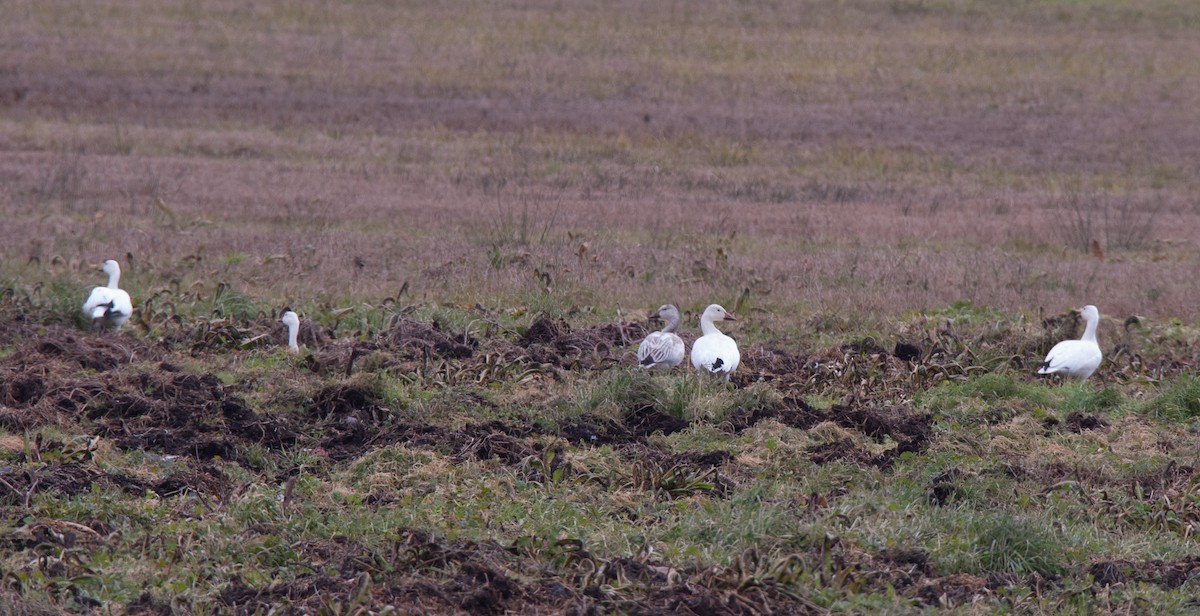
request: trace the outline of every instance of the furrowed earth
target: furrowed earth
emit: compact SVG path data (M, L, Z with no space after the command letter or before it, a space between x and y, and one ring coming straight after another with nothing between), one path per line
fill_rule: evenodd
M801 353L748 345L745 366L729 388L695 374L650 375L634 367L633 352L647 325L623 320L572 326L570 320L525 316L528 327L457 330L441 322L402 316L380 331L333 331L305 321L308 350L296 357L278 343L282 326L270 318L225 321L221 343L212 343L212 327L185 327L154 340L131 334L97 335L65 326L40 326L10 302L1 332L10 351L0 363L3 402L6 598L30 609L41 601L84 612L116 600L130 613L380 610L438 613L814 613L856 607L1039 609L1136 586L1138 593L1187 596L1199 560L1186 554L1197 524L1195 452L1200 441L1190 424L1155 421L1132 402L1197 362L1197 354L1131 354L1107 363L1096 387L1035 383L1026 351L1062 330L1058 318L984 337L975 324L942 323L931 336L888 351L870 338ZM939 539L860 529L876 506L904 508L907 518L941 510L993 512L1021 520L1066 503L1093 508L1108 533L1151 531L1176 538L1182 549L1166 559L1098 551L1034 522L1065 555L1011 550L1033 559L1021 565L956 565L936 544L976 532L950 524ZM690 517L727 509L728 525L761 515L747 498L779 517L764 534L731 540L717 553L693 552L675 538ZM545 526L495 511L477 489L493 498L557 503L565 509ZM610 517L621 544L579 523L581 514ZM127 582L114 579L123 557L151 562ZM1144 324L1128 343L1147 347L1160 328ZM180 574L210 590L177 595ZM1021 499L1031 511L1008 511L1000 500ZM1032 449L1010 441L1019 434L1033 440ZM471 321L504 319L475 310ZM460 524L452 516L497 517ZM957 410L938 401L955 396Z

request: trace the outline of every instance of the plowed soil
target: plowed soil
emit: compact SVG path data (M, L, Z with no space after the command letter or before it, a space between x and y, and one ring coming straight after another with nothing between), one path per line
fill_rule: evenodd
M486 421L453 429L408 420L385 406L377 391L360 379L344 376L320 389L294 413L256 411L242 398L247 386L226 384L214 374L185 371L175 361L176 354L196 355L196 347L148 346L132 337L91 335L67 329L49 328L25 332L14 353L0 361L0 391L5 396L2 420L10 433L54 424L93 434L99 441L76 443L36 442L18 460L37 463L5 478L3 500L18 507L40 493L68 497L99 488L170 498L191 492L220 503L234 488L218 462L229 459L253 470L265 455L277 460L296 449L318 452L331 465L355 460L377 449L397 444L432 450L456 460L473 459L506 465L531 482L548 480L544 473L573 473L561 454L564 444L580 447L612 446L647 473L621 480L668 498L695 493L680 478L706 478L713 486L700 492L719 499L734 486L738 463L726 451L666 453L651 438L685 430L691 424L643 403L623 409L619 419L587 414L553 427L532 421ZM566 545L551 547L557 558L567 558L589 582L566 584L536 573L545 549L454 541L413 529L385 555L348 540L305 543L300 549L315 561L339 563L340 576L302 575L288 583L250 586L235 578L219 593L222 604L235 613L249 614L279 604L317 609L327 597L354 597L369 576L371 600L426 613L600 613L616 609L629 613L814 613L801 598L770 584L747 592L732 581L745 572L720 569L687 570L653 560L603 560ZM819 465L835 460L887 469L899 453L923 451L932 437L931 417L896 408L879 408L851 399L825 410L815 409L798 398L786 397L779 405L736 411L719 427L736 434L769 419L802 430L828 421L874 442L895 444L880 454L870 453L845 440L813 446L805 453ZM550 364L575 371L599 368L619 360L646 330L634 323L571 330L566 323L538 318L515 346L525 349L527 365ZM917 554L871 556L863 578L891 583L932 605L966 601L988 589L981 583L937 579ZM403 362L433 355L458 366L471 365L480 341L421 322L400 319L371 344ZM106 471L91 462L97 442L175 463L178 469L153 482ZM56 532L29 524L7 547L17 551L50 542L70 548L104 533L103 527ZM1098 563L1106 579L1152 579L1158 569ZM130 606L133 613L169 613L161 599L147 594ZM775 353L775 370L796 369L805 362ZM1066 429L1095 429L1097 422L1072 415ZM379 506L393 498L383 493L368 495L367 502ZM202 353L223 353L225 348L203 346ZM607 585L617 578L623 580L620 592ZM489 348L513 343L488 340Z

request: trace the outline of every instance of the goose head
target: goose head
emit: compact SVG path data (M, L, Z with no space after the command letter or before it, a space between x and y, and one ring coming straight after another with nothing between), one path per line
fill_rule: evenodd
M719 320L732 321L736 321L738 320L732 313L728 312L721 306L717 304L712 304L706 308L702 316L702 321L714 322Z
M283 323L288 327L288 346L290 351L295 352L299 352L298 339L299 328L300 322L297 314L289 308L285 308L279 321Z
M662 306L655 312L648 317L652 320L663 320L667 323L662 331L671 332L677 328L680 320L680 314L676 306L669 304Z

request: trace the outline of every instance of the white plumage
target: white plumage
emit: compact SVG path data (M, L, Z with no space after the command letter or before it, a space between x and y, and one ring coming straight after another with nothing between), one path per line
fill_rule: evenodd
M298 343L298 338L300 322L297 314L289 309L285 309L280 319L280 321L286 325L288 329L288 347L290 352L297 353L301 352Z
M1057 343L1050 351L1038 370L1038 374L1059 374L1085 380L1098 368L1102 360L1102 353L1096 338L1096 332L1100 317L1097 307L1088 304L1080 310L1087 326L1080 340L1068 340Z
M104 287L94 287L81 309L92 322L93 327L111 327L114 332L118 331L129 319L132 313L132 304L129 294L119 288L120 269L118 263L114 260L106 260L100 269L108 275L108 284Z
M666 325L661 331L650 333L639 345L637 354L640 366L647 369L660 368L666 370L673 368L682 363L686 350L683 340L676 333L680 320L679 310L673 305L668 304L660 307L650 318L661 318L666 321Z
M703 335L694 342L691 354L692 365L698 370L724 376L725 381L729 380L730 376L740 363L740 353L734 340L721 332L715 327L714 321L720 320L737 321L736 317L726 311L720 305L714 304L707 307L701 317L701 328Z

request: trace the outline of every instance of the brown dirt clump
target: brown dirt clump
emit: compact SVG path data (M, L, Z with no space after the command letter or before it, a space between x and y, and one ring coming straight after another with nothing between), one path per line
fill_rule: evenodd
M338 418L359 413L370 413L380 402L379 395L370 386L355 382L331 384L326 386L313 395L313 402L308 414L319 419Z
M146 485L125 475L111 475L102 471L89 463L77 462L68 463L48 463L24 469L20 472L6 475L7 485L0 484L0 498L11 504L21 504L32 494L47 492L67 497L77 495L91 489L94 484L101 487L122 489L131 494L143 494Z
M1110 424L1100 417L1075 411L1070 413L1062 424L1061 428L1069 432L1077 433L1081 433L1086 430L1098 430L1107 428Z
M1200 571L1200 557L1191 557L1186 559L1172 562L1157 560L1138 562L1127 560L1102 561L1094 563L1088 570L1096 584L1102 587L1130 583L1150 583L1169 588L1176 588L1191 579L1196 572Z
M220 603L238 613L248 613L283 606L300 611L319 608L330 600L349 601L366 590L371 605L395 605L399 610L431 614L490 614L562 612L580 604L579 592L551 579L541 579L532 571L522 579L514 574L523 569L519 549L507 548L495 542L450 541L428 532L401 528L390 549L381 553L351 540L301 543L296 547L317 562L338 563L338 576L322 574L302 575L291 581L255 588L236 577L220 592ZM380 562L391 563L385 571L375 565ZM371 584L363 585L361 579L370 575Z
M1163 468L1137 475L1128 483L1127 490L1132 497L1140 494L1148 501L1166 498L1174 500L1178 500L1181 495L1193 493L1191 487L1195 482L1197 470L1189 465L1182 465L1172 459Z
M878 465L877 457L859 448L849 439L842 439L836 441L810 446L806 451L812 461L817 464L824 464L834 461L843 461L865 465Z
M284 418L269 414L257 414L240 398L229 393L213 374L193 374L158 371L132 375L107 387L90 406L89 418L99 423L98 433L125 449L146 449L167 454L182 455L203 459L218 457L246 462L246 445L253 443L274 451L297 443L298 434Z
M598 446L621 444L641 439L632 435L623 424L606 418L589 414L585 414L577 420L564 422L560 425L558 433L570 442Z
M641 405L627 411L624 415L624 422L632 434L639 437L645 437L660 431L664 435L674 434L688 427L688 422L662 412L649 405Z
M26 408L35 404L39 401L46 391L45 379L32 372L27 372L14 368L5 368L0 373L0 404L11 407Z
M738 433L766 419L773 419L791 427L805 430L825 421L831 421L842 427L858 431L877 442L894 441L897 446L877 456L857 449L849 439L815 446L808 451L816 462L823 463L833 460L848 460L883 467L889 466L897 456L906 452L919 452L925 449L933 435L933 419L931 415L915 413L900 408L880 409L851 399L848 403L837 404L827 410L816 409L799 398L789 397L784 399L781 406L749 409L738 409L722 424L725 429Z
M127 334L104 336L86 336L64 328L52 327L43 335L38 337L35 352L47 357L61 358L82 368L101 372L108 371L136 360L154 359L161 354L140 340Z
M600 324L573 330L563 320L555 320L542 315L535 320L518 341L534 362L559 366L570 369L583 368L598 370L620 363L623 349L639 342L645 337L647 330L643 324L631 321L620 321Z
M773 419L791 427L802 429L807 429L826 420L826 415L814 408L802 399L794 397L786 397L780 406L755 407L751 409L739 408L734 410L722 424L723 428L732 432L739 433L766 419Z
M507 465L519 466L531 457L540 458L546 449L545 445L531 439L542 431L535 426L492 421L481 424L470 424L455 430L425 424L397 423L384 428L360 420L352 414L339 420L331 420L324 424L325 437L320 441L320 448L334 461L354 459L374 449L395 444L405 444L417 447L425 447L460 460L471 458L481 460L497 459ZM552 466L556 468L561 462L560 455Z
M471 357L480 343L466 333L445 332L438 323L426 323L398 315L392 320L388 329L379 335L376 340L377 347L399 352L406 352L414 357L430 354L446 358L463 359Z
M905 342L900 341L896 343L893 351L893 355L900 360L908 362L912 362L920 360L923 352L919 346Z
M570 333L570 327L566 322L560 319L552 319L545 315L539 315L521 337L518 343L525 348L535 344L551 344L560 337Z
M650 405L639 405L627 410L620 422L592 414L584 414L576 420L567 421L561 424L558 431L559 435L571 442L596 446L625 444L645 441L646 437L658 432L668 435L673 434L687 428L690 423L662 412Z
M927 492L930 503L939 506L943 506L959 495L958 483L962 478L962 474L953 469L942 472L931 479Z
M976 598L989 594L986 581L979 577L962 573L927 580L921 585L916 593L916 598L926 605L946 608L950 608L971 604Z

